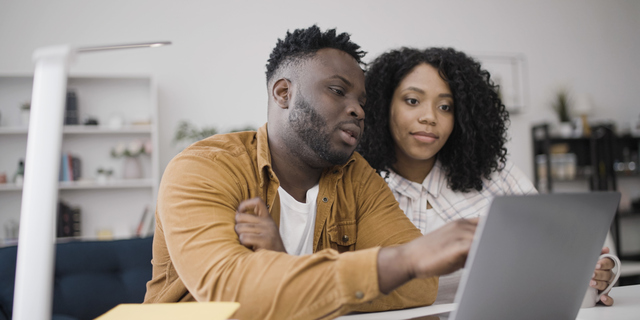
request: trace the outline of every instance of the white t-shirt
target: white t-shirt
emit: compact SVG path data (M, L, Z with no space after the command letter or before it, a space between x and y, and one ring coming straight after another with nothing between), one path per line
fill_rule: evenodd
M313 241L316 212L317 207L316 202L319 191L319 185L314 186L306 192L306 203L300 203L279 186L278 191L281 205L280 218L280 227L279 232L285 248L288 254L295 255L305 255L313 253Z

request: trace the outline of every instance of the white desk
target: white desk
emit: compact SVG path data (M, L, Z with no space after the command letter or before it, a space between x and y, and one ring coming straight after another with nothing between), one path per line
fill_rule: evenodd
M608 307L597 305L596 307L590 308L580 309L577 319L580 320L590 320L613 319L617 320L634 319L640 319L640 285L633 285L635 286L614 287L610 293L610 295L614 300L614 306Z
M598 320L613 319L617 320L634 319L640 319L640 285L617 287L613 288L610 294L614 301L614 305L610 307L598 306L591 308L581 309L578 314L577 320ZM402 320L440 314L446 312L453 311L454 305L452 304L439 305L400 310L361 314L348 315L337 318L339 320Z

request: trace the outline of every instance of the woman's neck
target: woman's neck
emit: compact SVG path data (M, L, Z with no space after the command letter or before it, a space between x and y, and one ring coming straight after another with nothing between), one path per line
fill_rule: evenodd
M429 159L425 160L421 160L411 159L407 157L399 156L398 155L396 163L391 167L395 172L404 178L413 182L422 183L428 175L432 169L435 163L436 158L435 156Z

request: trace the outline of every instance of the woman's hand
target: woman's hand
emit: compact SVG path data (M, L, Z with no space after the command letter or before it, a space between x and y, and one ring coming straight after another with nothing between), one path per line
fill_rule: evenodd
M245 201L241 202L237 210L235 217L236 225L235 230L238 235L241 244L254 251L262 250L262 249L282 252L286 253L278 228L269 213L266 205L262 199L256 197Z
M602 259L598 260L594 273L590 282L590 287L596 288L599 291L605 290L609 286L610 282L613 277L613 273L611 270L614 268L615 264L611 259L607 258ZM606 294L603 294L600 299L601 303L607 306L611 306L613 304L614 300ZM610 252L609 248L605 246L602 250L601 254L605 254Z

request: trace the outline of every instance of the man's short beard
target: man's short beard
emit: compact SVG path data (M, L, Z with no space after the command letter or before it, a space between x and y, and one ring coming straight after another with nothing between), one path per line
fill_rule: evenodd
M353 153L341 152L336 150L332 150L330 142L331 136L331 132L327 126L326 120L312 108L310 104L299 94L299 100L294 106L289 115L289 121L294 132L296 132L304 143L323 160L328 162L333 165L340 165L346 163Z

